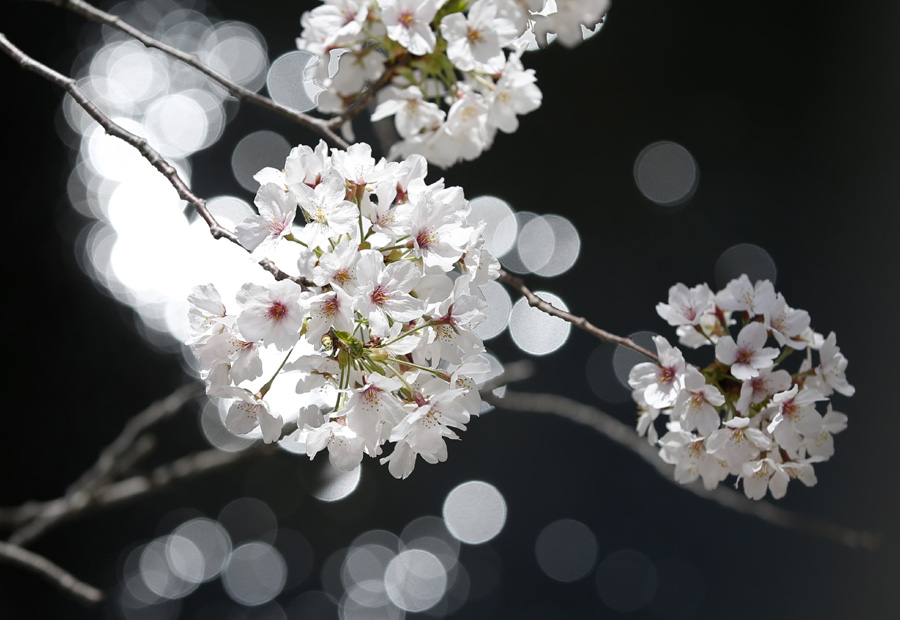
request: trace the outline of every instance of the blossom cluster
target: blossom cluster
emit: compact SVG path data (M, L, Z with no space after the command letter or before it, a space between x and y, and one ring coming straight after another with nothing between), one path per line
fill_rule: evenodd
M324 90L317 99L320 112L342 114L359 100L365 90L379 84L378 103L370 119L376 121L393 116L399 139L389 152L392 160L416 153L424 155L433 164L444 167L475 158L491 146L497 131L512 133L518 129L518 116L537 110L543 100L533 70L524 68L520 56L535 40L546 44L548 34L553 32L562 43L570 47L583 41L582 26L592 27L599 23L610 6L606 0L357 0L328 0L302 17L302 34L297 40L298 48L317 55L313 78Z
M681 283L670 288L668 303L658 303L657 313L677 330L680 344L693 350L710 344L714 349L715 360L703 369L686 362L682 351L660 336L653 337L660 361L634 365L628 378L639 411L637 430L659 448L661 459L675 466L675 479L684 484L701 477L706 488L713 489L730 474L736 476L748 498L761 500L768 490L775 499L784 496L790 479L798 479L809 487L817 482L812 464L830 459L834 451L833 435L845 429L847 416L832 409L830 398L834 392L851 397L856 389L845 379L847 360L838 348L833 331L827 338L812 329L807 311L791 308L768 279L752 283L744 274L714 294L706 283L690 288ZM793 373L782 365L794 351L803 356ZM654 424L661 413L667 417L666 433L660 438Z
M483 248L482 223L468 224L469 204L460 188L425 182L427 162L416 154L401 162L374 161L369 145L356 144L345 150L329 150L323 141L316 148L294 147L281 170L266 168L254 177L261 185L254 200L259 212L236 227L237 237L256 260L277 256L283 264L286 249L293 265L279 264L294 276L267 284L246 283L235 295L237 311L227 309L214 285L197 286L190 297L191 344L210 396L232 400L224 424L235 434L259 433L266 442L283 441L312 458L326 448L333 466L349 471L358 466L363 456L380 457L387 442L393 443L393 451L381 460L397 478L410 475L418 455L430 464L447 459L446 439L454 439L482 406L477 384L492 370L481 340L472 330L484 319L482 286L499 275L499 262ZM288 385L277 406L266 397ZM305 225L293 226L299 210Z

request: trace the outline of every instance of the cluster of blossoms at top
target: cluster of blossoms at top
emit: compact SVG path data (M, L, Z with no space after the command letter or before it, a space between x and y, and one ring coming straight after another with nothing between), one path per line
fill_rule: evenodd
M743 274L714 295L706 283L689 289L681 283L670 288L668 304L658 303L657 313L676 329L681 345L694 349L707 345L714 346L715 360L703 370L686 362L681 351L661 336L654 337L660 363L640 363L630 371L629 382L639 409L637 431L659 446L661 459L675 466L675 479L684 484L701 477L706 488L713 489L730 474L741 480L746 497L760 499L769 491L775 499L784 496L789 481L796 478L809 487L817 482L812 464L830 459L834 451L833 435L845 429L847 416L832 409L829 398L834 392L851 397L855 391L845 377L847 360L840 352L833 332L826 338L812 329L807 311L791 308L767 279L753 283ZM804 357L793 373L779 366L795 351ZM654 425L660 413L668 417L667 433L660 438ZM818 409L818 403L825 404L824 416Z
M326 0L323 5L303 15L298 47L320 57L314 67L316 82L326 89L317 99L320 112L342 114L373 84L380 85L379 103L371 117L373 121L393 116L400 139L389 153L393 160L415 153L424 155L433 164L444 167L475 158L491 145L497 130L512 134L518 127L518 116L538 109L542 99L533 70L524 69L520 55L535 40L546 44L548 33L555 33L561 42L570 47L582 42L582 24L591 28L601 21L609 6L607 0Z
M460 188L425 182L427 163L420 155L398 162L374 161L369 145L355 144L346 151L331 150L321 141L315 150L302 145L291 151L283 170L265 168L254 177L261 185L254 201L260 213L238 224L235 234L256 259L283 255L286 245L296 266L278 265L296 276L266 285L247 283L235 295L238 311L227 310L214 285L197 286L190 297L191 344L211 396L233 400L224 423L237 434L260 433L266 442L289 441L311 457L326 448L334 466L347 470L358 467L363 455L381 456L385 442L394 443L392 452L381 460L397 478L411 474L417 454L430 464L447 459L446 443L482 408L477 379L491 371L482 341L471 330L484 319L481 286L499 274L499 263L483 247L482 226L468 226L469 205ZM266 400L273 386L285 389L290 396L276 407ZM298 209L306 225L293 227Z

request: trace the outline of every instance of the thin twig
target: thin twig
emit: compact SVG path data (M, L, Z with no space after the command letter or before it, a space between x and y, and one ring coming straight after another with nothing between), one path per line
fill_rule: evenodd
M851 548L875 548L879 538L871 532L855 530L838 524L805 517L761 501L754 501L722 485L709 492L696 481L683 486L673 479L671 468L659 458L656 450L630 427L598 409L561 396L551 394L515 393L507 391L502 398L489 393L482 393L483 398L489 403L499 408L513 411L552 414L592 428L621 446L634 453L648 463L668 481L698 496L743 514L757 518L767 523L780 527L809 533Z
M109 134L121 139L138 150L147 161L163 174L175 189L181 199L187 202L207 224L213 237L217 239L223 238L246 250L235 234L219 224L209 210L206 201L192 192L173 166L154 149L150 146L147 140L128 131L114 122L93 103L78 86L75 80L59 73L28 56L20 49L11 43L4 34L0 33L0 49L20 64L24 69L35 73L66 90L81 107ZM292 276L280 270L272 261L265 259L258 263L278 280L288 279L305 288L313 285L305 278Z
M190 401L204 394L203 384L195 382L182 386L163 399L155 402L129 420L119 435L99 456L97 462L67 489L66 496L82 491L89 491L114 478L115 471L123 456L132 452L139 435L148 429L178 412Z
M315 118L282 105L265 96L240 86L202 62L195 56L184 52L150 36L126 23L119 17L105 12L81 0L36 0L65 8L90 20L109 26L138 41L147 47L156 49L174 58L195 69L223 87L231 95L240 100L248 102L281 115L317 133L333 144L346 150L350 145L330 129L333 122Z
M591 334L604 342L614 343L634 350L646 356L655 362L660 363L659 357L655 354L642 347L629 338L616 335L595 326L586 319L557 308L534 293L526 286L521 278L501 269L498 280L523 296L530 305L552 316L558 317Z
M237 452L227 452L217 449L211 449L195 453L157 467L145 475L136 475L120 481L107 484L94 489L92 493L82 492L78 493L71 498L64 497L49 501L35 504L39 514L47 520L47 524L38 534L44 534L49 530L65 522L97 510L110 507L130 501L169 487L175 483L187 480L258 456L271 450L271 446L259 444ZM10 543L19 544L33 540L33 536L24 540L21 533L27 530L18 530L9 539Z
M398 69L408 65L412 57L406 53L397 58L388 66L387 66L382 74L374 83L369 85L366 91L351 103L347 109L341 114L327 121L327 125L332 128L337 128L344 124L346 121L351 120L361 113L374 98L380 90L386 86L395 76Z
M95 605L104 599L103 592L92 586L81 581L43 556L9 543L0 542L0 560L12 564L22 567L37 574L51 583L65 593L86 605Z
M129 470L134 463L148 453L154 442L150 437L140 437L144 431L181 410L188 401L203 394L203 386L198 383L191 383L176 390L166 398L156 402L129 420L120 434L100 455L94 465L69 486L64 496L58 501L71 507L89 503L93 490L112 481L119 475ZM51 510L34 503L29 503L0 515L0 522L12 523L18 528L9 539L17 545L26 545L39 537L54 525L60 514L65 513L66 507L58 507Z

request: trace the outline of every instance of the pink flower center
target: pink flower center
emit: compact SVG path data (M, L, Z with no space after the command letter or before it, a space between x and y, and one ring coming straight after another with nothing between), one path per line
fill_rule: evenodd
M340 303L338 300L337 295L333 295L335 296L329 298L324 302L322 307L322 311L325 316L330 317L334 315L338 311L340 307Z
M658 379L659 383L663 383L667 384L673 382L675 377L676 372L674 367L661 367L659 372Z
M416 238L416 243L420 249L429 249L433 245L436 240L436 236L431 229L426 229L420 232L419 232Z
M268 318L272 320L277 321L281 320L287 313L287 307L283 303L279 301L275 301L268 310L267 314Z
M338 283L342 284L346 284L350 279L350 275L347 269L341 269L334 273L333 279Z
M382 306L387 302L388 292L383 286L379 285L375 289L371 294L370 297L372 303L378 306Z
M798 407L793 400L788 400L783 403L782 409L782 413L784 417L790 419L797 413Z

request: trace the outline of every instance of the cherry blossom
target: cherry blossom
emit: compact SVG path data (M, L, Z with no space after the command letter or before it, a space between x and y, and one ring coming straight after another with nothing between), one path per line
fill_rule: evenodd
M657 313L678 331L680 345L697 348L714 343L715 358L705 369L685 362L679 351L660 336L655 337L661 363L643 362L632 367L629 381L638 410L637 433L660 447L660 458L674 466L674 478L683 484L702 476L708 490L728 476L735 476L749 499L762 499L768 492L775 500L785 495L789 481L797 478L807 486L816 485L815 464L828 460L834 453L834 435L845 430L848 416L833 410L828 398L835 392L848 397L855 391L845 377L847 361L837 347L834 332L826 338L811 328L807 312L790 308L768 279L753 283L744 274L714 294L705 283L691 288L680 283L670 288L668 303L657 304ZM798 349L806 349L793 371L780 366ZM655 426L659 418L667 419L665 433L661 438ZM735 338L733 314L744 319ZM820 402L827 402L825 416L817 408Z
M446 439L457 439L471 418L482 410L478 377L486 377L492 366L484 355L484 345L473 329L484 319L482 286L498 275L498 261L484 249L483 222L469 223L470 207L460 188L445 186L442 180L426 184L427 162L418 155L402 162L376 161L365 143L332 152L321 142L315 149L300 146L292 150L282 171L268 167L255 176L262 184L257 207L263 215L272 211L268 204L277 200L285 223L299 207L306 223L295 226L273 258L287 262L298 276L280 281L248 282L235 292L239 313L230 314L213 284L196 287L189 298L190 345L199 359L199 370L211 397L231 400L225 426L238 435L260 432L266 442L286 441L312 458L326 449L335 468L357 468L364 457L380 457L395 477L407 477L419 457L432 464L448 457ZM296 423L296 430L283 438L285 423ZM280 408L275 413L267 397ZM251 222L265 221L262 214Z

